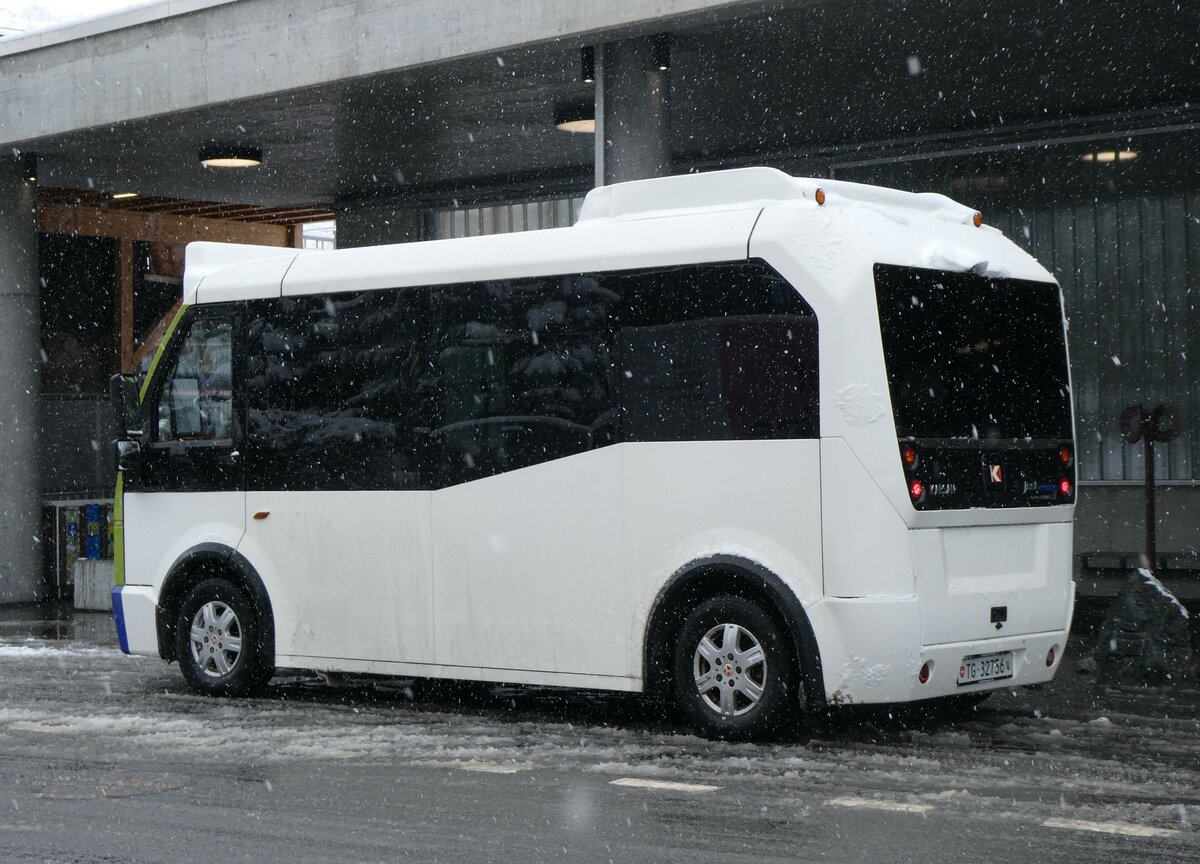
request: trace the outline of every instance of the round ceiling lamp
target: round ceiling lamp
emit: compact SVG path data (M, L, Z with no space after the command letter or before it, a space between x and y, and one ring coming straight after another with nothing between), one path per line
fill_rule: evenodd
M242 168L259 166L262 162L262 148L239 145L211 145L200 148L199 159L203 166L211 168Z
M595 133L595 113L594 102L590 101L575 101L556 104L554 108L554 125L560 130L573 133Z

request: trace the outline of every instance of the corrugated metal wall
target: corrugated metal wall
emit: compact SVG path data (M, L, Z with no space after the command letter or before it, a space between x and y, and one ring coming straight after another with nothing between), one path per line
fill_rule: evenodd
M428 239L446 239L571 226L578 217L584 199L579 197L431 211L427 225Z
M1149 406L1170 400L1186 420L1184 435L1169 444L1157 445L1156 478L1179 480L1200 480L1200 438L1195 427L1200 413L1200 311L1196 308L1200 287L1200 195L1159 194L993 215L988 220L1025 247L1059 278L1067 301L1070 324L1069 338L1078 424L1079 477L1088 480L1144 479L1143 445L1129 445L1121 441L1116 423L1124 406L1140 402Z

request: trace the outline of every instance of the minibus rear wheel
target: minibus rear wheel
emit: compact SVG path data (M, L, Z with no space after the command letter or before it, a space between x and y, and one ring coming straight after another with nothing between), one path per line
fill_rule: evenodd
M673 668L673 690L677 704L687 720L706 736L730 740L745 740L760 737L776 729L787 720L796 702L798 676L796 663L780 624L755 603L738 597L720 596L701 603L688 615L679 632L675 646Z
M203 694L217 696L236 696L250 694L262 688L273 674L272 659L264 656L260 618L244 590L225 578L208 578L194 586L183 601L176 625L176 654L184 678L193 689Z

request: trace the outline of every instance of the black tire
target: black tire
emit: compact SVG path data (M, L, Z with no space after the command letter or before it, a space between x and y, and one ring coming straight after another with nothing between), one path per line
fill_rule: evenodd
M787 638L776 620L751 601L731 596L718 596L699 605L686 618L678 634L674 648L672 687L677 705L687 720L704 736L728 740L747 740L766 736L797 717L800 710L797 663ZM755 662L754 645L761 649L762 663ZM731 634L736 645L725 644ZM752 661L743 667L741 660ZM697 684L702 678L707 687Z
M262 689L274 673L274 658L266 656L265 643L260 625L261 617L243 590L224 578L209 578L194 586L183 601L176 623L176 654L184 678L191 688L202 694L214 696L238 696L251 694ZM199 626L193 651L193 624ZM208 619L201 612L207 608ZM233 640L237 640L235 652Z

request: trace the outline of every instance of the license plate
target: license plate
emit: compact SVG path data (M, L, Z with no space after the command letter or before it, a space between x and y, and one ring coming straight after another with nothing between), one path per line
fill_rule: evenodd
M1000 652L988 654L965 656L961 662L956 685L961 686L989 681L1011 678L1013 674L1013 652Z

